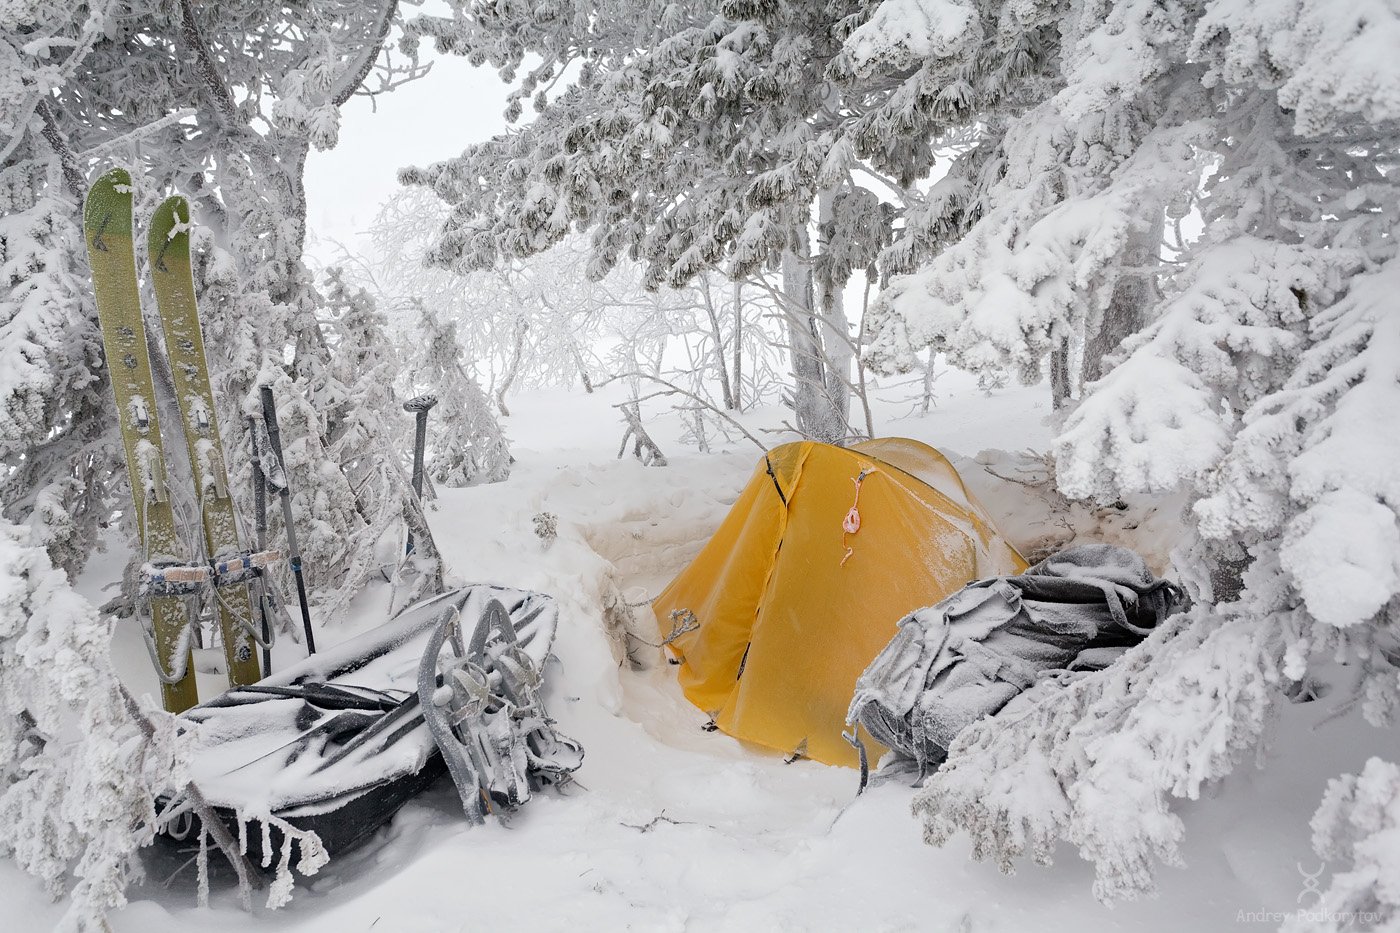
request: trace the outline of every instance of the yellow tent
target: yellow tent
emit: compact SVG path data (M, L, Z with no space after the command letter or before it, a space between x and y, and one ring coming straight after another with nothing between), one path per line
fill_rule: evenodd
M769 452L709 543L652 604L664 638L689 627L670 643L685 695L728 734L787 753L802 749L806 756L830 764L854 765L858 757L840 734L857 677L895 634L897 621L913 610L932 604L976 578L1019 573L1027 564L1003 538L947 459L936 450L912 440L887 437L842 448L811 442L790 443Z

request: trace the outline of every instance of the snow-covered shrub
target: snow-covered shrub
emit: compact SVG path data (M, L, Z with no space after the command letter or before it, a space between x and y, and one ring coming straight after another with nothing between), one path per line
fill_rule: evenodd
M1371 757L1358 775L1344 775L1331 781L1312 823L1314 846L1319 855L1333 863L1340 861L1347 869L1333 874L1330 886L1316 902L1283 927L1286 933L1338 933L1360 927L1379 930L1392 929L1400 922L1400 765Z
M542 511L532 517L535 535L541 540L543 549L549 549L558 537L558 516L554 513Z
M951 746L947 762L915 797L914 810L923 819L926 840L940 845L961 829L971 836L976 857L993 859L1008 873L1021 855L1048 865L1059 840L1071 841L1096 868L1095 894L1105 900L1133 897L1152 889L1155 861L1180 864L1178 849L1184 826L1169 804L1172 797L1198 798L1203 787L1229 773L1258 743L1268 722L1289 641L1288 633L1231 612L1202 608L1176 616L1107 670L1062 682L1046 679L993 718L982 720L962 732Z
M107 914L124 906L127 886L143 876L137 852L174 819L190 812L216 823L189 775L187 739L179 720L150 703L140 704L119 681L111 663L111 621L78 594L25 528L4 522L0 527L0 853L42 881L52 896L70 898L59 928L73 931L108 930ZM245 899L262 880L242 859L249 832L264 833L265 868L274 869L266 905L277 908L289 901L294 869L312 875L328 858L317 837L266 815L246 814L240 841L227 835L216 848L202 832L199 859L200 899L207 899L207 858L234 857ZM285 842L278 852L265 843L273 828ZM160 796L172 803L157 810Z
M66 893L72 897L63 924L68 929L105 929L105 913L123 906L125 886L140 871L135 852L153 839L157 823L155 794L187 783L185 751L172 716L151 708L132 710L112 668L109 653L111 624L69 586L65 573L53 567L42 548L31 544L27 530L5 522L0 528L0 853L14 858L23 869L41 879L55 898Z

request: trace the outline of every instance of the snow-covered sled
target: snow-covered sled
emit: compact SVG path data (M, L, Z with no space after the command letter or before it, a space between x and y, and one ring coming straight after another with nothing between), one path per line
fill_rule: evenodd
M247 820L272 818L303 831L314 831L330 853L350 848L388 820L406 801L451 767L471 819L494 807L513 808L528 799L530 788L564 780L582 761L579 746L553 730L537 690L558 622L557 604L547 595L491 585L475 585L452 590L414 605L388 623L249 686L237 687L181 715L196 725L191 781L238 839ZM425 719L424 695L431 702Z

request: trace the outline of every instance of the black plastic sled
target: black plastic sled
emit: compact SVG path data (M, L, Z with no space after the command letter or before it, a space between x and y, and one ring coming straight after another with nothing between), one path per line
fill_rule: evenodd
M425 661L425 651L442 646L444 629L452 630L451 645L471 645L476 669L486 671L485 685L501 681L495 662L542 671L559 621L556 603L547 595L492 585L472 585L416 603L390 622L246 687L236 687L180 715L194 725L195 748L190 777L236 839L240 837L239 814L245 820L271 815L303 831L314 831L332 856L351 848L388 821L401 806L448 770L420 702L420 667L438 668L434 705L452 712L444 681L451 680L451 663L442 673L437 656ZM261 862L262 833L254 829L246 833L250 859ZM187 838L198 822L188 819L182 829L165 833L177 841Z

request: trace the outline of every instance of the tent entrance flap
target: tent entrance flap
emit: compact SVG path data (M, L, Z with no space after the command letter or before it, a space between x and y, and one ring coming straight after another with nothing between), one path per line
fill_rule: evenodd
M901 618L948 595L976 577L1017 574L1026 567L940 452L914 441L884 438L844 448L809 442L790 443L769 451L709 542L652 604L664 637L672 634L672 612L689 609L697 626L673 640L683 693L727 734L788 754L805 742L805 756L827 763L856 766L857 753L841 734L857 676L891 639ZM847 530L857 488L858 531Z

